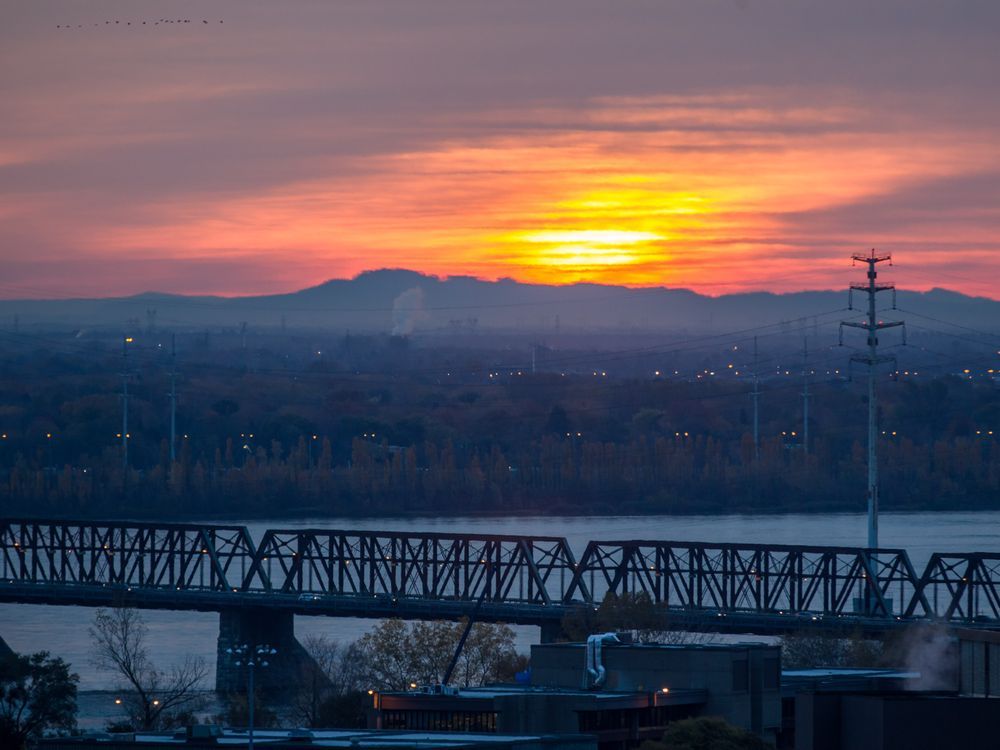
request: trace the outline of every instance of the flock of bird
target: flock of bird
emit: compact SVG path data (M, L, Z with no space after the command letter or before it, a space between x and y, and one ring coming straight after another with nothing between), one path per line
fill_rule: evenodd
M130 21L106 20L103 25L125 25L129 26L134 25L146 25L157 26L163 24L187 24L192 23L192 19L180 19L174 20L161 18L155 21L138 21L134 22ZM69 24L58 24L55 28L62 29L84 28L84 24L79 24L75 25ZM202 19L202 24L210 24L209 20ZM93 23L92 26L97 27L103 24ZM224 20L219 20L218 23L222 24Z

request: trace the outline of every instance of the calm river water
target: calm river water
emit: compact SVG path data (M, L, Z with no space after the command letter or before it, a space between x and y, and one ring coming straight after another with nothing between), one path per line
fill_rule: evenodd
M662 517L550 517L358 519L275 519L247 523L256 541L266 528L320 527L325 528L522 534L565 536L578 556L589 540L653 539L691 541L862 546L866 540L866 522L864 514L793 514L768 516L745 515ZM30 652L45 649L68 660L81 675L80 689L91 690L112 688L112 677L90 669L88 628L94 612L87 608L8 604L0 606L0 634L16 652ZM933 551L1000 551L1000 511L943 513L884 513L880 519L881 546L906 548L918 572ZM150 632L151 655L161 669L189 654L204 656L214 668L218 616L212 613L151 611L144 613ZM324 634L339 641L355 640L373 625L371 621L342 618L300 617L295 620L298 635ZM525 651L537 638L537 628L523 627L517 629L520 645Z

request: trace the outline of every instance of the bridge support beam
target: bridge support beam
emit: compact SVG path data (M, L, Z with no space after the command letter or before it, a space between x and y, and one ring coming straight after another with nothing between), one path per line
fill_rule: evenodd
M216 678L216 690L221 693L245 693L247 689L248 668L245 664L235 665L239 659L226 651L246 644L250 649L266 644L277 650L277 654L266 657L269 666L255 666L254 683L260 691L269 693L288 692L288 688L312 682L321 674L313 659L296 639L294 633L294 617L291 613L262 609L233 609L221 611L217 651Z

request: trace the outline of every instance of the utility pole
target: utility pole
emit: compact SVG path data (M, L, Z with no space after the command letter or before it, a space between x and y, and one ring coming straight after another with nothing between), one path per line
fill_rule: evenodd
M123 403L121 436L122 450L123 471L127 474L129 462L128 457L128 382L129 375L127 356L128 346L134 339L130 336L124 336L122 344L122 355L123 359L122 374L122 403Z
M852 256L852 261L866 263L868 268L866 284L852 284L850 288L849 309L853 309L853 291L866 292L868 301L866 321L860 322L841 322L840 333L841 345L843 341L843 326L867 330L868 353L851 356L851 361L867 365L868 369L868 482L867 494L868 526L868 549L873 550L878 549L878 505L877 432L876 371L879 364L896 361L892 356L882 356L877 353L879 330L904 325L903 321L883 322L878 320L876 312L876 296L878 292L891 290L893 294L893 309L895 309L895 284L877 284L877 264L888 261L891 266L891 253L878 254L874 248L868 254L856 254ZM905 344L905 327L903 338Z
M171 471L176 458L176 453L175 449L176 443L176 335L172 333L171 352L171 388L169 396L170 402L170 447L169 452L171 467Z
M804 455L809 453L809 400L810 396L809 391L810 376L809 369L807 337L803 337L803 392L802 390L803 403L802 449Z
M758 353L757 338L755 335L754 340L753 369L753 388L752 392L753 412L753 441L755 456L755 460L759 462L759 389L758 366Z

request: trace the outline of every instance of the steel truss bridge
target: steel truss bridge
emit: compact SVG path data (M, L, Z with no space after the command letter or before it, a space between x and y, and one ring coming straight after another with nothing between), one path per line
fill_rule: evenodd
M1000 553L936 553L919 574L904 550L761 544L724 544L638 540L589 542L578 560L567 541L559 537L310 529L268 530L257 543L245 526L104 521L0 519L0 602L216 611L245 610L336 616L450 619L474 613L480 620L558 627L565 614L598 608L607 595L645 594L664 610L670 629L771 633L804 629L882 632L915 622L933 621L969 627L1000 628Z

